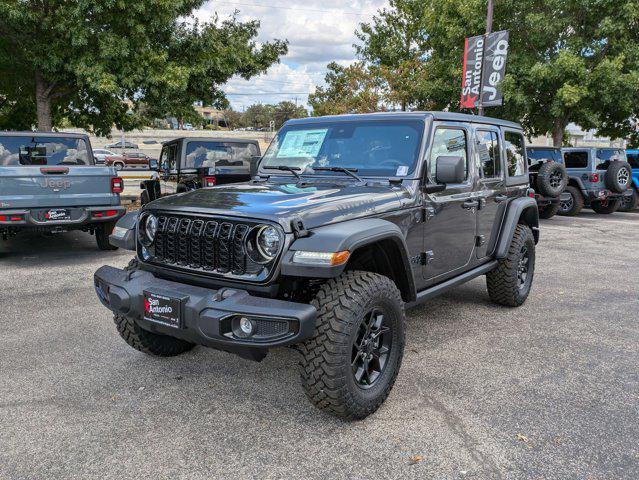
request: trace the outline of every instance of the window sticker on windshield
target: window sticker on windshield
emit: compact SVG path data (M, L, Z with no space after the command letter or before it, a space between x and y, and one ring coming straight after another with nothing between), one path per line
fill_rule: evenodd
M325 139L328 129L319 129L315 130L287 131L277 154L277 158L312 157L317 156Z
M396 176L403 176L407 175L408 171L408 166L401 165L403 166L398 166L396 173Z

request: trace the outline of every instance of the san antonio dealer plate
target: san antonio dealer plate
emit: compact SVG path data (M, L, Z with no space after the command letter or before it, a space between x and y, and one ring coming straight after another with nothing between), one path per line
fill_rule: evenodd
M181 328L181 311L182 299L170 297L151 292L144 290L144 317L147 320L176 328Z

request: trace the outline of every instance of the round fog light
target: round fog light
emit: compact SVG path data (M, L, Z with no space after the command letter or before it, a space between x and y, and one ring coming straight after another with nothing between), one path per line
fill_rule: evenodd
M248 318L244 317L242 317L239 322L239 326L242 333L246 335L250 335L252 334L254 329L253 324Z

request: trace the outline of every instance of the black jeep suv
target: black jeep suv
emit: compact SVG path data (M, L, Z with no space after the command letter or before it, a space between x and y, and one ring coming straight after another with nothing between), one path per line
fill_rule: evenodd
M516 308L527 299L533 279L538 228L538 210L529 188L524 139L520 125L491 118L436 112L337 116L289 121L280 130L259 165L251 182L200 189L159 199L121 220L110 240L116 245L137 251L137 258L124 270L103 265L93 276L99 301L114 312L117 329L128 345L151 355L175 356L199 344L261 361L269 348L292 344L301 354L301 380L308 397L317 407L347 419L360 419L374 412L388 396L401 366L405 338L405 309L481 275L486 275L489 298L498 304Z
M530 183L535 192L535 196L538 206L540 218L548 219L556 215L560 208L560 196L568 184L568 175L563 163L560 149L551 147L526 147L529 169Z

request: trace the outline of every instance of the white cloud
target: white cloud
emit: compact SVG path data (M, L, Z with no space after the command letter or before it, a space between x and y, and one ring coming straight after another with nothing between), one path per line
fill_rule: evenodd
M323 83L326 64L333 61L343 64L350 64L356 59L353 45L357 40L354 33L361 22L369 21L377 10L387 5L387 0L355 0L347 3L339 0L325 0L321 3L309 3L298 0L228 0L207 2L196 14L201 21L209 20L217 12L221 20L229 17L235 10L239 11L238 18L242 21L257 19L261 22L258 42L265 42L276 38L289 41L289 51L280 64L272 66L266 74L247 81L235 77L224 87L234 108L241 109L255 103L274 103L284 100L290 100L305 105L308 97L317 85Z

